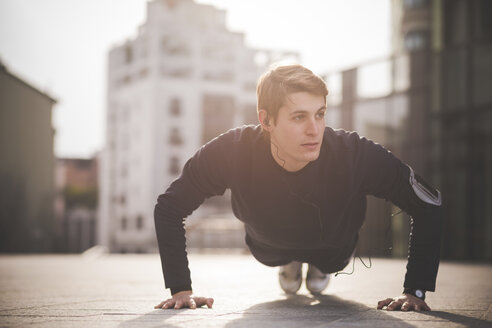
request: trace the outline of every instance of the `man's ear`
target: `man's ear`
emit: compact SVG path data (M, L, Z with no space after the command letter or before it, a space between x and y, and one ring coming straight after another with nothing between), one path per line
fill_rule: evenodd
M270 118L266 110L262 109L259 109L258 112L258 118L261 125L263 129L269 132L270 132L271 128L271 123Z

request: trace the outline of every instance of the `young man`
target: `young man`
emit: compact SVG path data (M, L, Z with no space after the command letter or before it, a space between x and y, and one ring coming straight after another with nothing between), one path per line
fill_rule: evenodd
M228 187L231 191L233 212L245 225L247 245L255 258L267 266L280 266L279 283L286 293L295 293L301 285L302 263L308 263L306 285L312 294L320 293L327 287L330 273L340 271L347 265L356 245L359 230L364 220L366 205L366 195L371 194L391 201L412 216L412 230L404 292L401 296L380 301L377 306L379 310L386 306L388 310L431 310L425 302L425 291L434 291L439 261L441 230L443 216L440 193L428 185L406 165L381 146L355 133L325 127L326 98L328 91L322 79L300 65L279 66L260 77L257 88L259 125L236 128L217 137L202 147L185 165L181 176L173 182L165 193L159 196L155 211L155 224L166 287L171 289L172 297L158 304L155 308L172 308L212 306L213 299L193 296L186 250L183 219L193 212L207 197L223 194Z

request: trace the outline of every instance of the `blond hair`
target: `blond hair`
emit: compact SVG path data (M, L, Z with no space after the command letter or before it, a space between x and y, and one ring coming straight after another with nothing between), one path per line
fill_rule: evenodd
M301 65L296 64L294 65L279 66L268 71L259 78L257 85L257 111L264 110L267 112L269 121L273 119L273 123L276 124L279 110L284 104L288 94L299 92L306 92L315 95L321 96L326 100L328 93L327 87L323 79L308 69Z

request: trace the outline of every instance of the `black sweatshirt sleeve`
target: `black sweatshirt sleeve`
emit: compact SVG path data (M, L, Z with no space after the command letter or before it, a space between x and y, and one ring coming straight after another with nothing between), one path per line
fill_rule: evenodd
M228 155L231 151L228 147L230 139L230 135L224 134L204 145L185 165L181 176L172 183L164 194L159 195L154 211L154 218L157 238L165 284L165 288L170 288L172 294L185 290L191 290L191 279L187 256L184 223L184 219L202 204L205 198L223 194L228 186L228 176L229 168Z
M430 204L420 199L414 191L410 183L410 175L411 169L383 147L363 137L358 140L358 154L355 165L362 174L362 183L366 193L390 201L411 216L411 228L408 257L407 271L405 277L404 287L434 291L439 264L442 229L444 214L442 206Z

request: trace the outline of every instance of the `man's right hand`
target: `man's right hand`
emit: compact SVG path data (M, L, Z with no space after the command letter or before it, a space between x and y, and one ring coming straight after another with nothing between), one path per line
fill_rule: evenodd
M207 305L209 309L212 307L214 300L213 298L197 297L193 295L192 291L182 291L175 294L171 298L164 301L154 307L156 309L165 309L172 308L176 309L185 308L195 309L204 305Z

